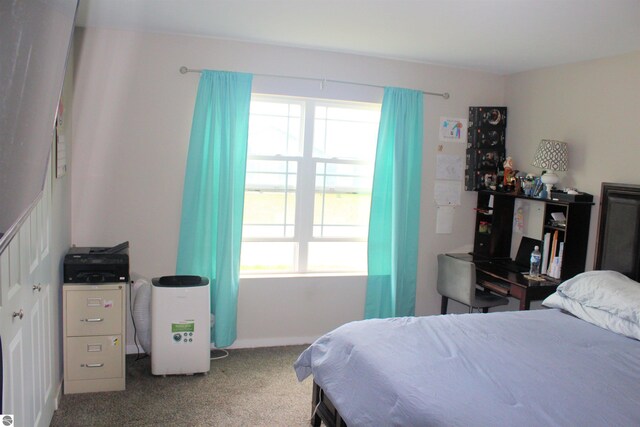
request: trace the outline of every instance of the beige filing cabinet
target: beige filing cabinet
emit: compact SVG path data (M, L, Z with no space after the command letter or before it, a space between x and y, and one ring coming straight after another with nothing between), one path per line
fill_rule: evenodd
M125 384L125 283L73 284L66 282L63 286L64 394L90 392L125 390Z

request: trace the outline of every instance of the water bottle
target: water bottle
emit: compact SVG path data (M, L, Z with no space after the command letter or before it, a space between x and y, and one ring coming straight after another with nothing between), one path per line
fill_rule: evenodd
M541 254L538 246L535 246L533 252L531 253L530 264L530 268L529 275L532 277L537 277L540 273L541 258Z

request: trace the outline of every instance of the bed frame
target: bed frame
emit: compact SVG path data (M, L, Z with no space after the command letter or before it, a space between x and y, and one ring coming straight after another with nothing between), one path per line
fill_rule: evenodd
M320 427L322 422L326 427L346 427L346 423L342 419L338 411L322 389L314 380L313 384L312 403L312 414L311 425L315 427Z
M598 235L594 268L598 270L612 270L620 272L635 280L640 282L640 186L636 185L608 183L602 184Z
M601 198L599 220L594 268L598 270L612 270L620 272L635 280L640 282L640 185L609 183L603 183L601 189ZM318 427L323 423L328 427L346 427L346 424L333 404L319 385L314 380L313 384L311 425Z

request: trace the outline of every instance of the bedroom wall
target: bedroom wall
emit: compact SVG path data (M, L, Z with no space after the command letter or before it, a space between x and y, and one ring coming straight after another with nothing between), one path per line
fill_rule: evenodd
M640 162L640 121L638 117L638 104L640 94L640 52L620 56L515 74L506 78L506 104L509 109L509 122L507 131L508 153L513 157L516 168L538 174L540 170L530 166L540 139L556 139L566 141L569 146L569 171L559 174L562 186L570 186L594 195L587 259L587 270L593 269L595 251L601 182L611 182L640 184L638 169Z
M454 211L454 230L452 234L436 235L433 193L435 161L438 145L438 117L467 117L469 105L502 105L504 101L504 77L466 70L352 55L173 35L148 34L128 31L86 29L77 33L72 190L73 243L84 246L112 245L129 239L132 276L155 277L174 273L184 170L198 74L179 74L179 66L272 74L316 77L452 93L449 100L425 95L425 129L417 302L416 313L422 315L439 313L440 298L435 289L435 260L438 252L471 250L476 193L462 192L462 204ZM307 342L345 322L362 318L365 292L365 278L360 276L243 278L240 283L237 347L263 346ZM322 91L319 83L255 76L254 91L258 92L345 98L381 102L383 90L359 86L330 84ZM464 156L464 144L447 144L442 153ZM463 309L452 303L452 310Z
M63 272L63 260L71 245L71 178L69 172L57 178L53 169L51 183L51 234L50 239L51 275L52 293L54 300L54 306L58 307L58 311L52 315L54 326L54 339L56 351L52 357L53 383L56 388L55 407L57 403L62 392L63 366L63 360L62 351L63 347L62 336L62 298ZM68 54L68 58L61 98L64 107L63 124L60 128L61 134L64 138L65 145L66 161L71 162L72 157L71 148L73 144L73 114L74 74L73 59L75 50L72 45Z

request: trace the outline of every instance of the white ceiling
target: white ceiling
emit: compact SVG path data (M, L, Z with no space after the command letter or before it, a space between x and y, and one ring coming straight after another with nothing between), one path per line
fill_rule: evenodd
M640 50L640 0L80 0L78 25L90 27L103 27L210 37L358 54L467 68L505 74L616 55Z

